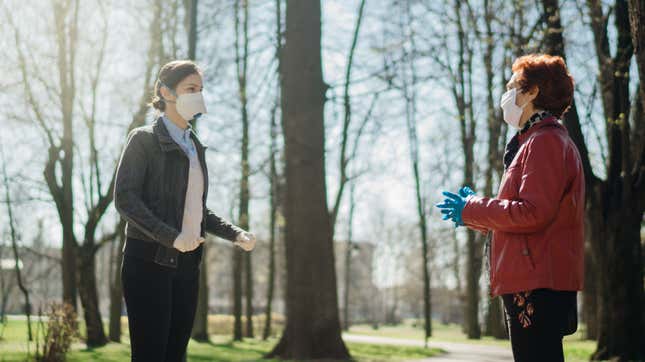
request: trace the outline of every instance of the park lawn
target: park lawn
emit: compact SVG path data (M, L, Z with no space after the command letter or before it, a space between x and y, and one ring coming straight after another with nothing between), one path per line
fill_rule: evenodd
M188 361L207 361L220 362L231 361L279 361L262 359L262 355L268 352L277 342L276 338L263 341L256 339L247 339L242 342L230 342L230 336L212 335L210 342L200 342L190 341L188 351ZM390 346L358 343L347 343L348 348L355 360L361 362L394 361L421 359L442 354L441 349L426 349L419 347ZM129 346L127 330L123 338L126 343L111 343L99 348L88 349L81 343L74 343L72 350L68 355L68 361L73 362L95 361L100 362L117 362L129 360ZM25 342L27 333L26 321L10 320L2 331L2 339L0 339L0 362L12 362L25 361L28 346ZM35 349L35 343L31 343L29 347L32 353Z
M423 340L424 334L422 324L417 321L410 320L406 320L403 324L391 326L387 325L379 326L376 330L370 325L353 325L349 330L349 334L365 335L394 338ZM509 340L500 340L485 336L478 340L468 339L462 331L460 325L452 324L444 324L434 321L432 325L433 329L433 334L429 341L430 347L432 347L432 341L437 341L461 343L471 343L498 346L511 349ZM596 342L582 339L584 325L580 325L576 333L565 337L563 345L566 362L589 361L590 356L595 350Z

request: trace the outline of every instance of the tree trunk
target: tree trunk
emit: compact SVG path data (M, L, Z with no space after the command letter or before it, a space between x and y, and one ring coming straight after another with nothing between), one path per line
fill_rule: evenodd
M344 270L345 274L344 283L343 308L343 330L348 331L350 326L350 315L349 310L351 283L351 261L352 251L354 247L353 240L353 222L355 207L355 183L352 182L350 186L350 207L348 219L348 236L346 244L344 266Z
M191 334L191 338L197 341L205 342L209 342L208 323L209 301L208 274L207 269L208 261L207 257L208 251L208 243L206 242L202 244L202 259L200 269L199 282L198 301L195 318Z
M247 252L243 255L244 258L245 274L245 304L246 320L245 337L250 338L254 338L254 330L253 317L254 313L253 304L253 274L251 253Z
M485 196L494 197L493 187L495 174L501 174L503 171L500 160L504 151L500 147L500 140L503 136L501 130L501 125L504 124L500 120L498 109L493 96L495 71L493 65L493 56L496 44L492 28L492 24L494 20L494 11L489 0L484 0L485 31L483 60L486 74L486 86L487 92L486 99L487 105L488 151L488 164L485 170L485 184L483 192ZM498 339L506 339L508 337L503 318L503 312L499 298L488 298L488 302L485 327L485 334ZM492 240L487 241L489 246L488 251L490 253L490 244ZM490 265L487 269L489 272Z
M345 72L343 91L343 103L344 113L340 148L339 165L339 181L338 190L334 200L333 206L330 212L331 216L332 238L335 237L335 229L337 217L339 212L346 184L351 180L348 174L348 166L353 155L349 155L348 145L350 142L349 130L352 119L352 114L350 90L352 81L351 77L354 61L354 57L362 23L365 4L365 0L361 0L359 6L353 33L350 47L347 58L347 64ZM354 144L358 144L359 133Z
M487 316L486 329L485 334L493 337L497 339L508 339L508 333L505 327L504 318L505 318L500 298L496 297L495 298L489 299Z
M585 264L584 287L582 294L582 302L581 319L585 324L584 338L590 340L597 340L598 322L598 308L597 304L598 294L598 263L594 261L594 258L592 250L590 237L587 237L585 249ZM591 235L589 226L586 226L585 234ZM590 224L590 220L586 219L586 224Z
M598 319L598 342L597 349L592 356L592 360L610 360L623 361L642 360L645 356L645 347L642 342L643 332L643 303L642 282L643 278L641 260L640 235L642 216L642 208L640 211L633 209L634 205L609 198L604 209L598 213L598 217L603 219L606 226L598 238L606 245L598 251L606 253L606 257L600 259L599 270L606 271L600 274Z
M123 258L123 249L125 241L125 223L122 218L117 226L119 242L114 255L114 260L111 260L111 265L114 267L113 278L110 288L110 301L109 324L109 340L115 342L120 343L121 339L121 317L123 306L123 294L121 280L121 266Z
M423 190L419 166L419 143L417 131L416 86L418 82L415 60L416 46L415 38L410 35L410 50L403 48L404 53L403 58L410 60L405 64L406 68L402 68L402 89L405 102L405 115L410 154L411 166L414 180L416 209L421 247L421 269L423 280L423 291L424 343L427 348L428 339L432 336L431 303L431 281L429 261L429 251L427 229L426 206L426 199ZM410 3L403 3L402 14L400 24L402 33L415 34L411 29L405 29L412 23Z
M589 218L585 218L586 223L585 227L587 236L585 251L585 276L583 296L583 319L586 324L585 338L590 339L596 339L597 333L597 290L598 276L596 271L597 265L594 261L595 259L592 253L591 242L590 238L593 233L591 227ZM545 52L551 55L561 56L566 62L566 57L563 33L564 30L561 23L559 0L542 0L542 5L545 16L546 28L544 42ZM580 122L575 101L573 98L571 107L565 115L563 121L569 132L572 133L577 132L572 137L579 150L586 149L583 137L580 131ZM593 187L591 182L593 179L590 164L586 163L584 167L586 178L586 187L588 191Z
M209 313L208 302L209 293L208 286L208 280L207 243L204 243L202 252L203 257L201 262L199 279L198 302L196 309L195 317L191 334L191 338L198 341L205 342L209 340L208 327L208 311ZM196 61L197 34L198 18L198 0L184 0L184 7L186 12L185 25L187 31L188 45L188 59ZM197 124L197 120L191 120L192 127L196 128Z
M640 82L641 98L645 104L645 0L629 0L629 14L631 29L632 41L637 64Z
M0 143L0 160L2 163L2 175L5 192L5 199L8 216L9 225L15 272L18 286L23 294L25 300L24 311L26 315L27 323L27 333L28 341L33 341L33 337L31 319L31 305L29 292L24 282L22 275L21 261L18 249L18 238L13 211L13 207L9 179L6 168L6 160L2 141ZM3 302L3 309L4 307L4 300Z
M276 263L275 241L276 239L276 218L278 206L277 189L278 180L276 162L275 156L276 152L276 147L275 136L277 131L276 118L277 104L275 104L272 111L270 133L271 131L270 156L270 205L269 242L269 266L267 288L267 299L265 313L265 323L263 331L262 339L265 340L271 335L272 307L275 285Z
M50 157L45 169L45 176L49 190L55 201L61 224L63 236L62 258L63 286L63 300L76 308L77 291L76 286L77 279L76 252L77 244L74 232L73 166L74 155L73 112L75 93L75 64L76 54L75 49L78 33L78 1L71 0L64 3L56 3L53 8L57 43L57 66L60 89L62 124L62 135L60 146L55 146L50 143ZM60 168L60 177L57 177L57 163Z
M235 246L232 251L233 255L232 267L233 281L233 313L234 317L233 340L236 341L241 341L243 337L242 324L242 251Z
M463 185L473 186L474 170L475 120L473 110L472 62L473 58L472 48L468 43L463 22L462 23L464 1L456 0L453 3L457 30L458 50L458 56L456 80L452 87L453 97L458 109L461 142L464 162ZM469 339L481 339L481 329L479 323L479 279L481 275L481 243L473 230L466 230L467 237L466 284L465 329Z
M638 130L630 130L629 68L633 51L632 37L630 32L628 6L626 0L616 0L613 11L616 39L616 51L611 53L606 18L602 5L598 0L588 0L587 5L591 15L590 26L593 32L599 69L598 74L605 120L608 149L606 180L598 179L589 167L589 157L578 125L567 124L567 128L574 127L570 134L578 146L582 157L587 183L587 216L592 232L588 235L597 270L598 282L597 306L598 310L598 346L591 359L639 360L645 358L645 345L640 342L645 329L643 317L643 276L640 232L645 200L645 186L642 181L644 165L642 151L635 155L630 153L632 143L639 144Z
M267 286L267 299L265 311L265 323L263 331L262 339L265 340L271 335L272 313L272 309L275 286L276 262L275 239L276 241L276 219L279 202L279 190L278 186L279 182L278 178L276 162L277 144L276 146L277 126L276 118L279 105L279 85L276 94L276 99L271 112L270 127L270 147L269 151L270 157L270 170L269 174L270 192L269 196L270 200L269 241L269 272ZM280 64L280 54L282 46L282 11L281 0L276 0L276 58Z
M286 229L285 242L287 269L286 325L280 341L267 356L288 359L349 359L349 353L341 337L333 246L329 213L326 205L324 112L325 94L328 87L324 82L322 76L321 41L321 7L319 1L288 0L286 12L286 40L281 58L281 96L286 165L286 192L285 209Z
M633 47L629 24L628 4L623 0L617 0L614 9L614 17L617 36L615 56L610 56L606 25L600 4L590 0L589 5L592 18L591 24L596 42L596 51L599 61L599 79L605 114L609 152L607 171L607 179L595 187L588 210L596 215L588 218L601 222L594 226L599 229L591 235L594 256L598 262L599 277L598 314L598 346L591 359L603 359L636 360L645 358L645 345L638 341L645 331L643 317L643 278L640 232L643 213L643 185L642 181L643 157L635 154L635 165L631 159L629 142L639 142L630 131L629 113L630 109L629 80L629 66L633 52Z
M247 81L248 52L249 36L248 32L249 14L249 8L247 0L243 0L235 2L235 36L236 66L238 85L238 94L240 105L242 128L241 153L241 169L238 222L241 228L248 230L249 226L249 202L250 198L249 183L250 170L249 165L249 127ZM252 317L253 313L252 299L253 295L252 261L251 255L235 247L233 263L234 273L242 274L234 276L234 309L235 321L234 340L240 340L242 335L241 327L242 301L242 287L245 286L246 306L246 321L245 336L252 338L254 334ZM242 285L242 275L246 276ZM240 4L242 8L242 14L240 14Z
M190 4L188 9L190 17L189 19L188 40L189 47L188 50L188 57L192 60L196 60L197 33L197 26L198 4L198 0L189 0Z
M77 261L78 259L79 293L83 309L84 317L86 325L86 343L89 348L106 345L108 341L104 331L101 315L99 308L98 295L96 284L95 269L95 249L91 243L83 244L78 250Z

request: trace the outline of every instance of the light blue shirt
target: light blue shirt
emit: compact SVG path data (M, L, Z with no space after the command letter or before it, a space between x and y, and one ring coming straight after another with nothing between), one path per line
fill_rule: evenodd
M203 206L202 201L205 184L203 172L198 158L194 142L191 137L192 130L190 124L185 130L175 124L163 113L162 119L171 137L180 147L185 152L189 159L189 170L181 231L174 243L188 251L198 247L201 233L201 223L203 216Z
M164 114L162 114L162 118L165 125L171 137L181 148L190 158L196 156L196 149L191 137L192 128L189 123L187 129L182 129L173 122Z

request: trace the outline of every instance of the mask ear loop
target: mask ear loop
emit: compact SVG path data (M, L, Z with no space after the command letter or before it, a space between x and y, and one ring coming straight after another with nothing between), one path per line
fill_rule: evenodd
M171 94L177 98L179 98L178 97L175 91L160 80L159 81L160 85L168 89L171 93ZM162 95L162 100L163 98L164 102L171 103L176 103L176 101L164 99Z
M521 106L517 106L520 107L522 109L523 109L533 100L529 100L523 105ZM517 99L518 89L519 88L514 88L515 90L515 100Z

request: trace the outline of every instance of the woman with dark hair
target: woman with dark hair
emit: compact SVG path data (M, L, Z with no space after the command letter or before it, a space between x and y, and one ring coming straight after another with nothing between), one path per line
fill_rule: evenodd
M136 128L130 132L117 169L114 196L116 209L127 222L122 271L122 284L128 315L132 361L178 362L184 359L193 324L197 302L199 276L205 231L232 241L247 252L254 248L256 236L235 226L216 215L206 207L208 188L208 174L204 146L190 126L190 122L207 112L202 95L202 72L193 61L172 61L161 68L155 87L154 96L151 105L161 113L152 124Z
M463 226L486 233L492 230L492 239L489 257L491 296L502 296L515 361L563 361L562 337L575 331L577 327L576 291L583 288L585 182L580 156L566 129L558 121L570 106L573 98L574 82L561 57L545 55L527 55L516 60L512 68L513 74L501 99L504 121L517 130L507 146L504 156L505 172L496 198L478 196L468 187L461 188L458 193L444 192L445 202L436 206L443 210L444 220L451 219L458 226Z

